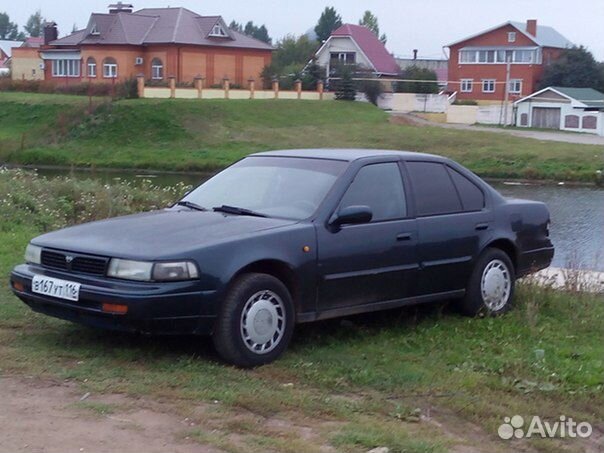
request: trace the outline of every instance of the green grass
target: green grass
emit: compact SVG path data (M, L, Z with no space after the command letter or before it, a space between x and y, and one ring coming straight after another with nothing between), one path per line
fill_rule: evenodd
M349 318L348 324L335 320L299 326L288 352L276 363L253 370L241 370L220 364L207 338L154 338L97 331L33 313L9 292L7 274L21 260L26 243L43 229L111 215L128 190L132 191L119 213L151 207L177 196L178 188L156 196L153 189L137 190L125 184L106 187L97 182L69 180L48 181L18 172L0 172L0 200L7 200L0 210L0 290L0 372L70 381L95 395L114 392L171 402L186 417L198 404L208 407L185 436L227 451L316 451L325 444L342 451L362 451L385 445L393 451L440 452L462 443L483 449L505 451L509 445L497 440L496 431L504 416L536 414L555 421L562 414L599 426L604 418L604 304L601 296L559 292L524 284L518 289L516 309L501 318L468 319L441 305L399 310ZM540 451L581 450L584 445L568 440L533 440L526 443ZM83 401L78 407L103 415L116 409L103 403ZM300 428L310 426L314 435L302 442ZM266 421L276 417L288 423L275 429ZM418 417L433 417L444 429ZM34 222L49 206L46 221ZM534 352L543 349L543 358Z
M444 155L457 160L482 176L593 181L596 171L604 167L604 152L597 146L550 142L519 138L495 133L392 124L387 114L368 104L361 103L272 100L126 100L106 104L96 99L93 109L89 109L87 98L75 101L73 96L61 96L53 103L54 96L11 93L0 93L0 159L19 164L111 167L116 168L143 168L159 170L209 170L223 167L250 153L272 149L326 147L357 147L413 150Z

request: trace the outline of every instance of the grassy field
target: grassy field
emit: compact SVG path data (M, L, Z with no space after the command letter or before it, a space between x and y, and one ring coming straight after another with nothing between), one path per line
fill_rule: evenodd
M0 93L0 160L20 164L141 168L161 170L204 170L221 168L252 152L284 148L339 147L359 147L414 150L444 155L457 160L482 176L518 178L593 181L596 170L604 168L603 147L523 139L495 133L457 130L390 123L388 114L370 105L361 103L271 100L244 101L204 100L130 100L111 103L95 98L91 107L87 98L83 97L9 93Z
M101 332L35 314L9 293L7 276L12 266L20 262L27 241L42 230L165 204L187 188L183 187L158 191L150 187L137 189L125 184L104 186L97 182L65 179L49 182L22 172L7 171L0 173L0 280L0 375L27 376L76 383L83 391L98 394L121 393L137 397L170 402L173 412L196 422L194 427L183 428L182 436L229 452L252 451L314 452L326 447L354 453L385 445L395 452L486 451L540 451L584 451L587 445L579 440L527 440L508 443L497 439L497 429L506 415L537 415L555 422L561 414L594 424L594 430L604 431L604 343L604 305L600 297L542 289L526 283L518 289L516 309L501 318L465 319L445 304L300 326L286 355L276 363L253 370L239 370L219 363L207 338L153 338ZM107 403L81 402L77 406L96 414L110 414L119 409Z

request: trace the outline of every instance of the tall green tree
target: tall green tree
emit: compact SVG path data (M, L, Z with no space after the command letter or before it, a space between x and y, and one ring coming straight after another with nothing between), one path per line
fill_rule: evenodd
M229 28L233 30L238 32L243 33L243 26L239 23L234 20L229 24Z
M596 89L600 88L604 82L602 72L599 68L598 64L592 54L584 46L566 49L557 60L550 65L546 67L542 78L539 85L540 89L550 86L556 86L582 88L592 88Z
M335 29L339 28L342 24L342 19L334 7L326 7L319 19L317 24L314 29L315 32L320 43L328 39L331 34Z
M370 30L379 38L381 42L385 44L387 40L387 36L383 33L380 37L380 32L378 19L371 11L367 10L364 14L362 18L359 22L359 25L367 27Z
M248 21L243 29L243 33L254 38L270 44L273 42L269 35L266 27L264 24L260 26L255 25L252 21Z
M28 35L32 37L40 37L43 33L43 29L45 20L42 16L40 10L38 10L30 16L24 28Z
M10 18L8 14L3 11L0 15L0 39L5 40L17 40L19 35L18 28L17 24L10 21Z
M305 34L298 37L294 35L286 35L285 37L278 41L276 47L277 49L274 54L272 60L277 68L280 68L295 64L305 66L313 57L318 46L317 42L309 39Z

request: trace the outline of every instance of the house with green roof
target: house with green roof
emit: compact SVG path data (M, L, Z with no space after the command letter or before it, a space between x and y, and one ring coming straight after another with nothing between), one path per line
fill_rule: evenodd
M516 126L521 127L529 127L591 133L604 136L604 94L592 88L579 88L551 86L538 91L515 102L514 106L516 111Z

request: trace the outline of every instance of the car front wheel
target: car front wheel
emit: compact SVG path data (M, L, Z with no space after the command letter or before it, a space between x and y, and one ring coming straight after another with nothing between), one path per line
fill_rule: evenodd
M465 297L461 300L461 308L465 315L475 316L481 313L496 315L508 311L511 307L515 283L514 267L508 255L500 249L487 248L478 259L474 268L467 288Z
M213 335L213 342L218 353L226 362L242 367L252 367L272 362L284 352L292 336L294 323L294 310L291 296L283 283L271 275L255 273L241 275L232 285L224 301Z

